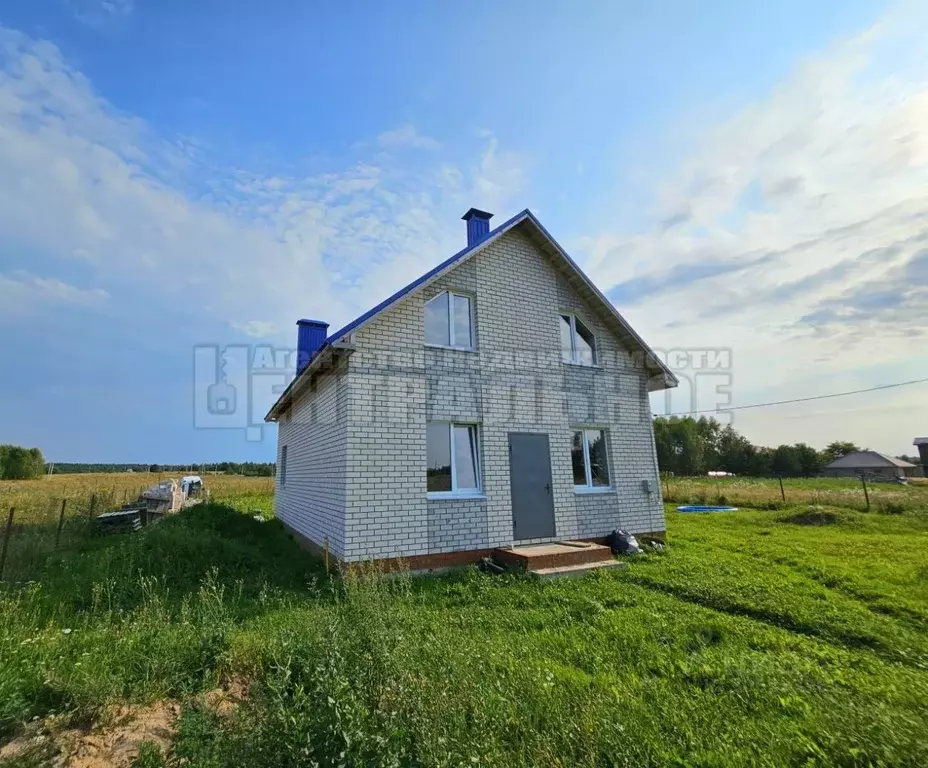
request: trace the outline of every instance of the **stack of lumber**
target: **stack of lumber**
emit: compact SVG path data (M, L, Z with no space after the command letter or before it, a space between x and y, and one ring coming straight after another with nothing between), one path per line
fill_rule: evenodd
M146 514L144 508L136 507L128 507L102 514L97 517L97 524L101 533L114 533L138 531L143 527L143 518Z

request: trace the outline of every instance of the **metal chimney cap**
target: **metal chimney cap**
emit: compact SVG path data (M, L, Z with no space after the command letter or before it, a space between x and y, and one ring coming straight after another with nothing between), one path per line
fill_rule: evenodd
M472 218L480 218L488 221L494 214L471 207L462 217L463 220L468 221Z

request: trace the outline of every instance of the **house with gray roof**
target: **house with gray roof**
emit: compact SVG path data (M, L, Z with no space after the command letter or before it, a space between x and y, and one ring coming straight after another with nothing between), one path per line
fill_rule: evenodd
M837 459L826 466L823 471L826 476L835 477L857 477L862 474L869 479L892 481L910 476L919 468L910 463L875 451L866 450L850 453Z
M637 534L663 535L665 523L648 392L677 386L677 379L528 209L490 230L490 214L473 208L465 214L467 246L335 333L323 321L299 320L297 373L265 418L278 424L276 514L303 542L344 562L401 559L410 569L425 569L475 561L499 548L566 540L598 540L620 527Z

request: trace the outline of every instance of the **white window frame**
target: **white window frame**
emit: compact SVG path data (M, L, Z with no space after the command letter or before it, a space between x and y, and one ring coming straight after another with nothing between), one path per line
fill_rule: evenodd
M561 359L563 364L576 365L584 367L598 367L599 353L597 334L586 321L581 318L574 312L565 311L559 313L558 317L559 331L562 318L569 318L570 322L571 346L571 360L567 361L563 359L563 349ZM590 333L593 338L593 360L589 363L583 362L579 360L576 341L577 337L576 323L578 319Z
M482 470L480 458L481 434L480 424L476 422L460 421L447 421L439 419L427 422L427 424L447 424L448 430L451 464L451 473L452 491L427 491L427 498L431 500L472 498L485 498L482 485ZM454 427L473 427L475 431L475 467L477 488L457 489L456 453L454 443Z
M435 348L452 349L463 351L476 351L476 332L474 307L476 298L470 293L452 290L447 290L438 293L427 301L426 305L444 295L448 295L448 331L449 345L425 342L425 346ZM470 337L467 345L457 344L454 323L454 300L456 296L468 299L469 303L470 325Z
M610 493L614 491L613 470L610 451L609 453L610 441L609 430L605 427L593 425L575 426L571 428L571 452L573 448L573 435L577 432L581 432L586 481L584 485L574 485L574 493L583 494ZM609 474L609 486L593 486L592 481L592 471L589 450L589 441L586 434L587 430L599 430L603 432L607 450L607 467Z
M278 468L278 473L280 485L283 489L286 485L287 464L288 452L288 445L283 445L281 448L280 462Z

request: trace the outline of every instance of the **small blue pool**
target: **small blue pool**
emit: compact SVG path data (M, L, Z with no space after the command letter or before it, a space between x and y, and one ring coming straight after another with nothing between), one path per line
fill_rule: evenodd
M738 511L738 507L726 506L711 506L694 505L690 506L678 506L676 511L685 513L692 512L723 512Z

